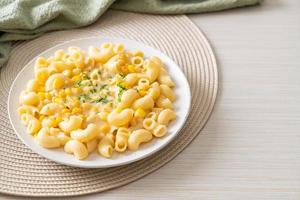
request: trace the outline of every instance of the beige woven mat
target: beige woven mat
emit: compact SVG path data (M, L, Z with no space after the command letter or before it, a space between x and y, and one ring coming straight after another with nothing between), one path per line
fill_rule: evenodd
M0 78L0 193L29 196L57 196L78 195L108 190L134 181L159 168L171 160L187 146L198 134L206 122L212 110L217 93L218 80L216 62L212 51L206 39L197 27L185 16L167 16L135 14L117 11L109 11L96 23L86 28L48 33L37 39L27 42L20 42L14 46L8 64L1 69ZM55 163L39 156L23 145L14 132L9 122L6 106L9 88L16 75L24 66L28 62L39 53L59 43L72 39L103 35L133 39L150 45L164 52L178 63L189 80L192 93L192 106L190 115L184 127L177 138L165 148L150 157L134 163L119 167L107 169L85 169L69 167Z

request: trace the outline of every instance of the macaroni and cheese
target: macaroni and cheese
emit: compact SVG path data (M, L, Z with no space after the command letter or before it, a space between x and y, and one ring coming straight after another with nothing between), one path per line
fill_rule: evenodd
M72 154L78 159L86 159L90 153L96 151L105 158L111 158L114 152L121 153L127 150L137 150L142 143L148 142L155 138L163 137L167 132L167 125L177 117L172 104L177 99L173 89L175 85L160 59L156 57L145 58L143 52L139 51L133 52L125 50L123 44L103 43L100 48L92 46L85 52L77 47L69 47L67 51L63 50L56 51L53 57L46 58L41 57L36 60L34 68L35 78L28 82L25 89L20 95L18 112L22 122L27 128L28 133L32 134L38 144L45 148L56 148L63 147L66 153Z

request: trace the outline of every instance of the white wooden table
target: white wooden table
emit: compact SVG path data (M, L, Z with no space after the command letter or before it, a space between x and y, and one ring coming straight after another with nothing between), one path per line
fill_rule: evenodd
M209 121L198 137L178 156L174 160L155 172L135 182L120 188L98 194L83 196L69 199L75 200L96 199L170 199L209 199L214 200L235 199L239 200L262 199L279 199L300 199L300 0L266 0L261 6L207 14L189 16L205 33L214 47L218 61L220 81L220 87L218 99L213 113ZM1 196L0 198L14 199L17 197Z

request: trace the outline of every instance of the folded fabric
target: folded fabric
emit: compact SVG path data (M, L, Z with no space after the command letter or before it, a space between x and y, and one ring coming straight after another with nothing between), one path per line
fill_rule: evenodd
M262 0L174 0L89 0L6 0L2 0L0 3L0 67L6 62L9 56L10 48L13 41L31 39L39 36L47 31L69 29L86 26L94 22L110 7L114 9L127 11L160 14L173 14L194 13L198 13L216 11L245 6L254 5L260 2Z

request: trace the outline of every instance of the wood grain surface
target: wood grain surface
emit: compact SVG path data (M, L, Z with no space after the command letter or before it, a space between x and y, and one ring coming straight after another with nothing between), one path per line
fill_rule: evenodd
M172 161L157 171L131 184L103 193L65 199L79 200L94 199L193 199L225 200L229 199L246 200L255 199L296 200L300 199L300 0L265 0L261 6L239 9L229 11L189 16L197 24L207 36L215 50L219 68L220 84L219 96L213 113L209 121L198 137L178 156ZM0 199L16 199L16 197L0 195Z

